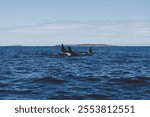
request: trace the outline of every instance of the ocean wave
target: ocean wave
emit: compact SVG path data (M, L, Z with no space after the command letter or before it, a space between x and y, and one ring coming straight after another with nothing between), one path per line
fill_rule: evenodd
M110 81L117 82L119 82L123 84L134 85L144 85L142 86L146 85L149 85L149 82L148 82L150 79L150 77L130 77L128 78L111 78Z
M1 88L0 92L2 93L13 94L18 94L20 95L29 94L33 92L30 90L9 90L5 89L7 90L3 89L3 91Z
M33 82L40 83L51 83L58 84L62 84L66 82L65 80L52 77L46 76L48 77L44 77L35 79L34 80Z

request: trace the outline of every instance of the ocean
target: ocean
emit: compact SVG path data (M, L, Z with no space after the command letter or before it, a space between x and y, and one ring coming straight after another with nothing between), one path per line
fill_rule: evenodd
M150 47L134 47L106 46L92 47L94 54L91 56L77 56L71 57L59 56L60 50L60 46L46 47L35 47L13 46L6 47L0 47L0 99L5 100L11 99L18 100L70 100L129 100L150 100ZM88 50L88 47L71 47L75 51L84 51Z

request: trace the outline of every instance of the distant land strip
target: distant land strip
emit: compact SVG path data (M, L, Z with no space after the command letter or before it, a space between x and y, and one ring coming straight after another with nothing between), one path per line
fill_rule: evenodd
M112 46L114 45L102 44L63 44L66 46L86 46L84 47L89 46L87 47L92 46ZM57 45L55 46L61 46L61 44Z

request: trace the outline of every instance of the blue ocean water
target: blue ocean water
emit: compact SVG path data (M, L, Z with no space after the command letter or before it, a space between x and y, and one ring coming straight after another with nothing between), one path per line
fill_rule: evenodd
M107 99L105 100L114 99L118 100L123 99L150 99L150 47L118 47L120 46L93 47L94 54L93 56L71 57L65 57L57 56L61 49L58 47L27 47L16 46L12 47L0 47L0 99L39 99L43 100L48 99L95 99L93 100L100 99L98 100ZM71 47L76 51L85 51L89 48L85 47Z

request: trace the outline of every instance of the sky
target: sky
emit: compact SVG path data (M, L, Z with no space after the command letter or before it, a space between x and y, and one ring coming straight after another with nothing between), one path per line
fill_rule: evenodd
M150 0L0 0L0 46L14 45L43 46L55 45L63 43L66 44L77 44L84 43L101 44L122 45L131 46L129 45L138 46L150 46Z

